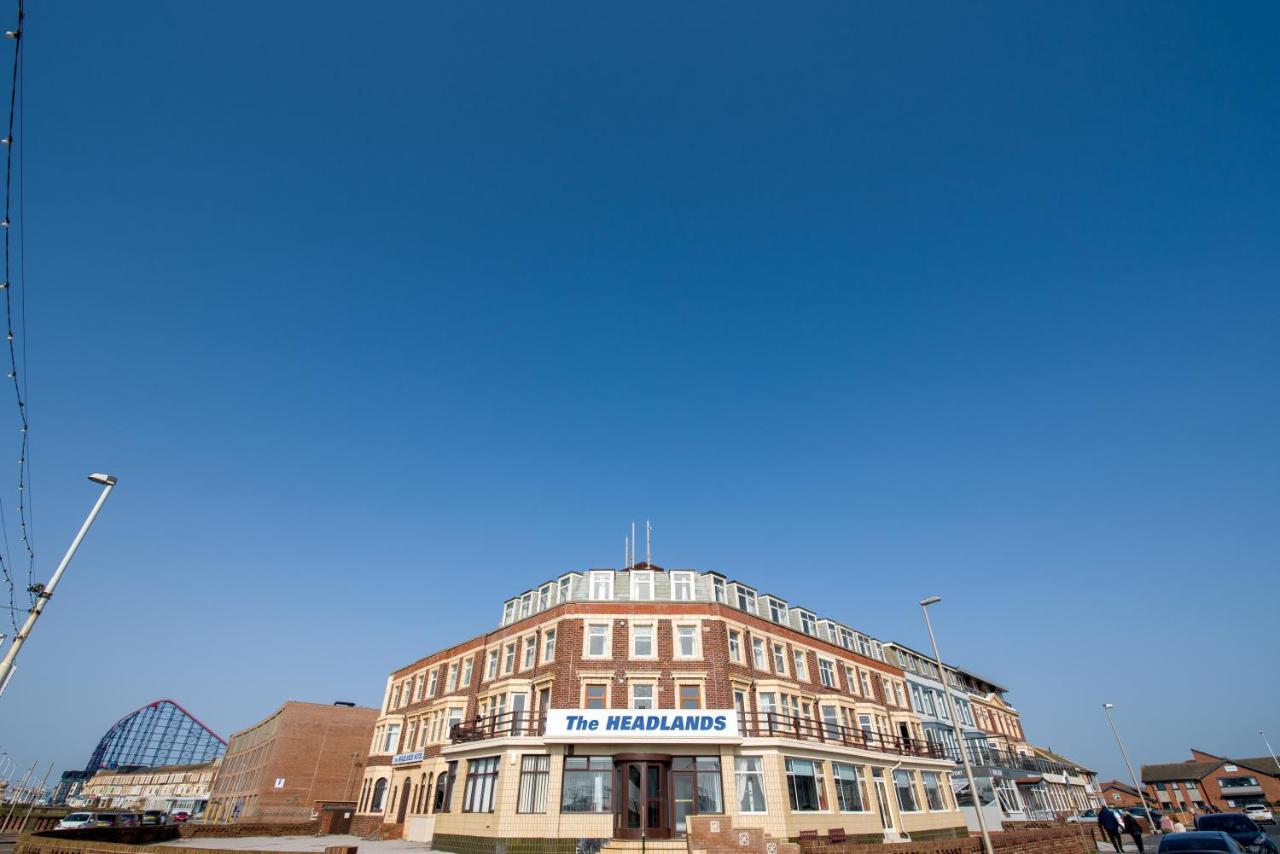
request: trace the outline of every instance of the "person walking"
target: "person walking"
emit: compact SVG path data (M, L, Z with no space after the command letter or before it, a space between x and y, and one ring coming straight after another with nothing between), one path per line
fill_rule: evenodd
M1145 854L1143 840L1143 833L1141 824L1135 816L1127 812L1123 814L1123 829L1133 840L1138 850L1139 854Z
M1121 827L1121 822L1114 810L1109 807L1105 807L1099 812L1098 823L1100 828L1111 843L1116 852L1124 852L1122 839L1120 831Z

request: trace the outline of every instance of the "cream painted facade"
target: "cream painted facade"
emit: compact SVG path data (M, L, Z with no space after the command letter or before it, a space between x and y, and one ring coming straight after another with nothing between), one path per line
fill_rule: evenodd
M80 796L96 808L107 809L185 811L193 815L202 813L208 801L211 787L220 759L210 763L176 766L165 766L123 771L101 770L85 783Z

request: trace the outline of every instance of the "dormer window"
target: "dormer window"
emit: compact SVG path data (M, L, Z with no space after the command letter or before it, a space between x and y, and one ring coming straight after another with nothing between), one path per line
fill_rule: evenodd
M850 630L842 627L839 631L840 645L847 649L852 650L855 648L854 639L854 633Z
M799 617L802 631L807 634L811 635L816 635L816 619L813 614L805 611L799 611Z
M513 622L514 618L516 602L514 601L509 601L504 605L503 619L502 621L504 625Z
M521 598L520 615L522 619L531 615L533 603L533 593L531 592L526 594Z
M769 597L767 600L770 619L775 623L784 624L787 622L787 607L785 603L775 598Z
M752 590L738 585L737 590L737 607L741 610L750 613L756 613L756 595Z
M571 599L573 578L570 576L566 576L558 580L558 596L559 602L566 602Z
M592 571L590 575L590 582L591 598L595 600L611 600L613 596L614 573L610 571Z
M539 590L539 610L544 610L550 607L552 603L552 594L554 589L552 584L546 584Z
M631 600L644 601L653 600L653 571L646 571L632 570L630 574L631 586Z
M692 601L694 597L693 594L693 573L689 572L671 572L672 594L672 599L676 601Z
M713 577L712 586L713 584L713 593L715 601L719 603L726 603L727 599L726 594L725 582L723 578Z

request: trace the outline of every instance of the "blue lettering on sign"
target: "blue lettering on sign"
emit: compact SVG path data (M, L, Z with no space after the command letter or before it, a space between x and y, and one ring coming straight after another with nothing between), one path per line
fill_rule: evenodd
M614 714L606 717L604 729L608 731L638 731L642 732L681 731L721 732L727 729L728 723L725 715L700 715L650 716ZM588 720L576 715L569 715L566 720L568 730L594 730L598 728L598 720Z

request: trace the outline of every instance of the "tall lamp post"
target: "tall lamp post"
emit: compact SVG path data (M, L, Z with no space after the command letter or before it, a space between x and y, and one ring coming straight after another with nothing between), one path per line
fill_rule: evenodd
M1111 714L1114 704L1104 703L1103 707L1126 766L1131 778L1134 788L1137 792L1152 828L1152 833L1158 833L1159 829L1155 823L1154 816L1136 776Z
M1275 752L1266 736L1264 731L1260 729L1258 733L1262 738L1266 746L1274 764L1276 765L1278 771L1280 771L1280 763L1277 759Z
M89 476L89 480L102 485L103 489L80 529L72 541L68 549L47 585L39 590L36 600L22 628L14 637L0 665L0 695L4 691L13 672L16 659L47 603L52 596L63 574L101 509L107 498L117 482L117 478L110 475L96 473Z
M941 601L941 597L932 596L920 601L921 606L934 654L950 715L952 729L955 736L974 805L984 846L985 854L995 854L985 819L981 798L968 757L962 732L959 725L959 719L936 639L929 616L928 607Z

